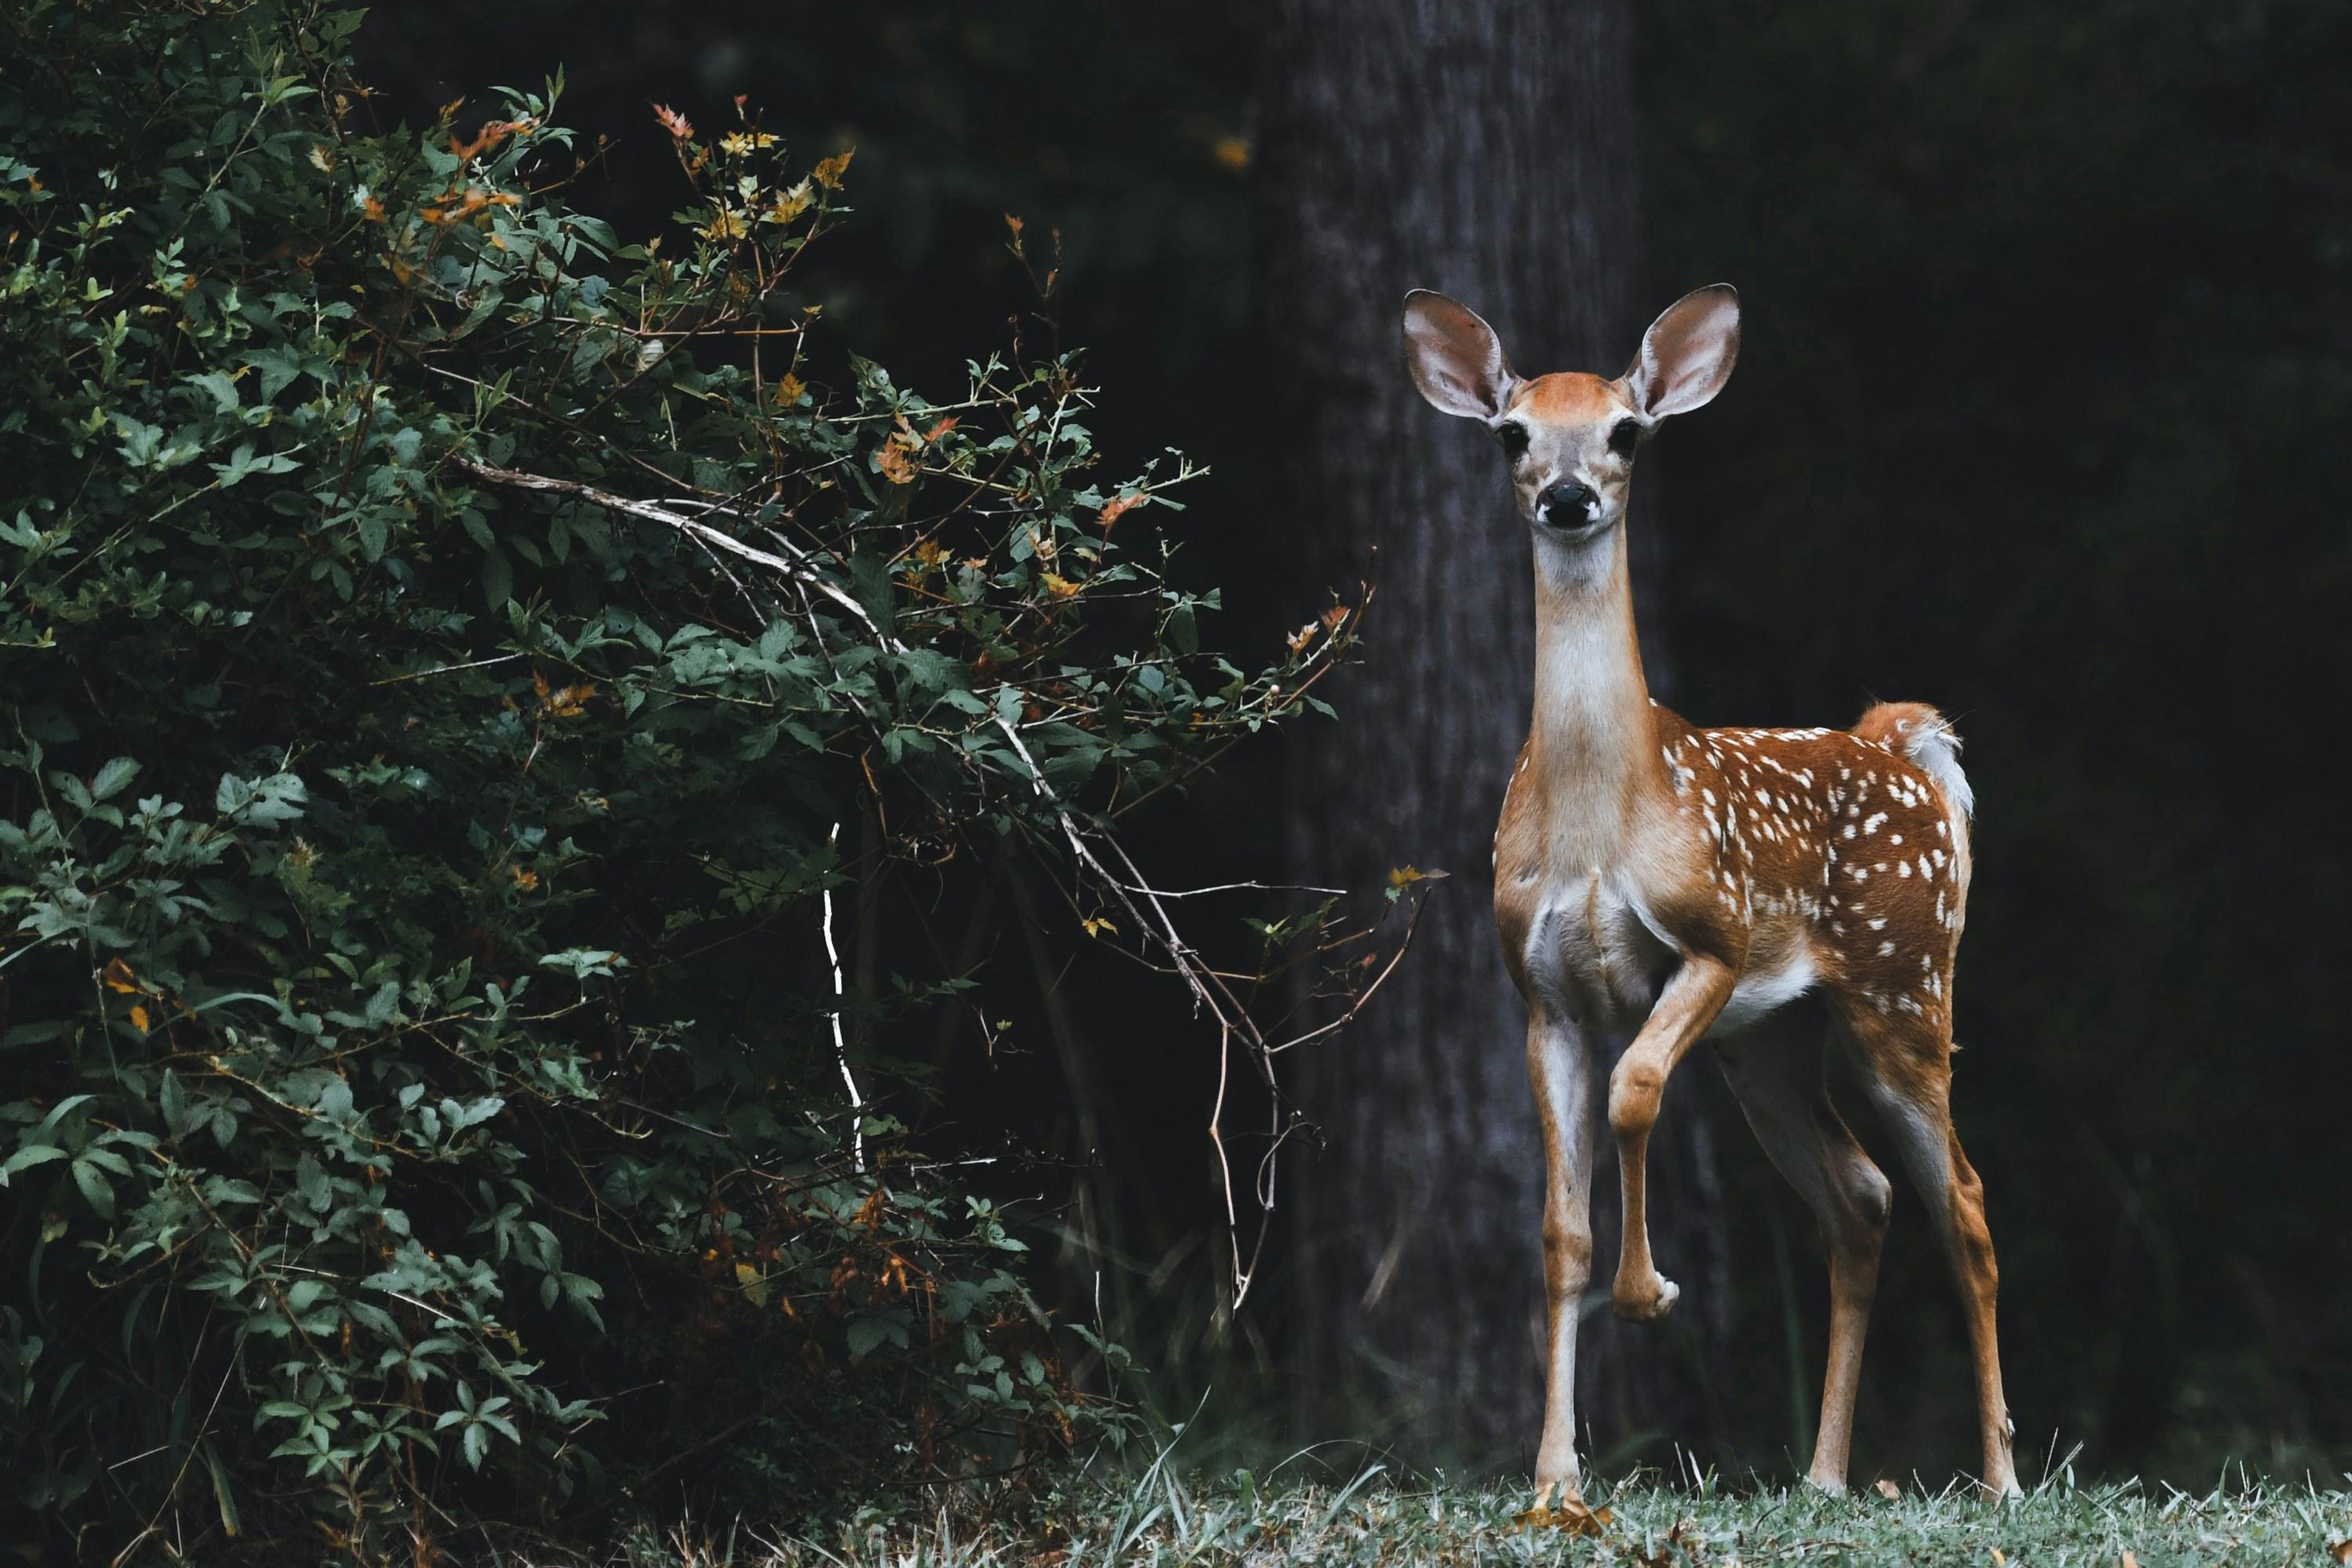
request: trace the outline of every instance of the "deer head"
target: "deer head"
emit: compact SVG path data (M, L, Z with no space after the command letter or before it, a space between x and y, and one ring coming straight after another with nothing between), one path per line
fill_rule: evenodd
M1418 289L1405 298L1402 325L1408 364L1419 391L1440 412L1481 421L1496 435L1508 464L1518 510L1539 536L1575 545L1600 539L1622 520L1636 450L1664 418L1705 405L1731 374L1738 346L1739 315L1737 290L1720 283L1693 291L1667 309L1647 330L1633 364L1615 380L1579 372L1549 374L1524 380L1513 374L1496 331L1475 312L1446 296Z

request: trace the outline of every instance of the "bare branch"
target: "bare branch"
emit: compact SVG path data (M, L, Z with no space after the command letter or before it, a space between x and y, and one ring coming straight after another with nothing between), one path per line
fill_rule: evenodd
M818 590L866 627L879 644L893 651L903 651L903 645L878 627L863 605L837 584L820 576L803 551L782 541L793 558L789 559L745 543L726 532L665 507L620 496L578 481L530 474L452 457L449 466L480 479L518 489L572 496L617 513L660 524L713 548L726 552Z
M828 1015L837 1064L849 1097L852 1117L852 1143L855 1170L862 1174L866 1169L863 1133L864 1102L848 1060L842 1018L845 992L844 972L834 931L834 901L829 882L821 892L823 934L831 973L834 1005ZM841 824L835 823L827 843L837 846Z
M1265 1242L1275 1205L1276 1159L1283 1143L1308 1124L1283 1095L1274 1060L1279 1052L1334 1036L1351 1023L1400 964L1418 923L1423 889L1415 889L1403 935L1370 983L1344 988L1349 1003L1338 1017L1278 1044L1271 1040L1232 982L1259 989L1282 972L1282 966L1244 976L1204 963L1169 913L1169 901L1227 892L1301 892L1337 898L1345 889L1245 881L1182 889L1160 889L1151 885L1106 822L1086 819L1057 794L1015 724L992 712L987 722L1002 736L1066 845L1082 880L1090 881L1120 910L1147 951L1129 955L1180 980L1218 1036L1219 1080L1206 1131L1216 1155L1226 1211L1234 1309L1247 1299ZM451 467L486 483L573 499L670 530L717 555L722 553L784 578L814 626L814 595L822 595L884 651L904 653L907 645L882 626L857 599L819 570L817 559L773 528L762 530L783 553L751 545L701 520L719 513L753 523L738 501L679 499L664 504L637 500L583 483L452 458ZM1234 1049L1244 1049L1269 1099L1268 1141L1251 1182L1258 1225L1246 1257L1224 1123ZM847 1060L840 1010L845 994L838 952L833 942L831 895L824 893L824 931L834 980L834 1009L830 1015L836 1058L856 1114L865 1103ZM1337 662L1327 642L1304 682L1285 695L1293 698L1328 674ZM865 1169L861 1122L852 1146L858 1169ZM1325 941L1323 953L1359 939L1359 933Z

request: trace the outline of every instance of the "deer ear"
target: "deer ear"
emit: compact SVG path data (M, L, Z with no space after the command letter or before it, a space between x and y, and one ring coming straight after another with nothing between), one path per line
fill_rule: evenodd
M1740 324L1738 291L1726 283L1696 289L1667 308L1645 332L1640 351L1625 376L1637 406L1654 419L1700 408L1716 396L1729 377L1737 359Z
M1507 365L1500 342L1487 322L1459 302L1431 290L1416 289L1406 295L1402 314L1402 335L1407 363L1414 383L1427 401L1443 413L1488 421L1503 413L1518 381Z

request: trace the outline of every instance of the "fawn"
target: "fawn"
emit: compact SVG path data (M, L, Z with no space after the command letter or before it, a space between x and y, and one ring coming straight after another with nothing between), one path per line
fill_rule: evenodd
M1844 1489L1860 1358L1890 1205L1890 1186L1831 1104L1823 1042L1740 1039L1742 1028L1807 992L1817 992L1925 1198L1958 1281L1973 1351L1988 1494L2017 1494L1995 1330L1996 1267L1978 1180L1949 1119L1952 974L1970 874L1971 796L1949 723L1920 703L1873 706L1852 729L1697 729L1649 698L1638 653L1623 523L1637 450L1662 420L1709 403L1732 372L1740 332L1737 292L1720 284L1685 295L1652 324L1630 369L1613 380L1577 372L1518 378L1488 323L1453 299L1417 289L1403 303L1403 341L1413 382L1437 410L1484 424L1500 442L1532 543L1538 618L1534 708L1494 837L1495 910L1507 967L1528 1008L1528 1060L1548 1159L1543 1240L1549 1322L1546 1412L1536 1471L1538 1509L1580 1495L1572 1409L1577 1321L1591 1267L1589 1049L1607 1037L1633 1037L1610 1075L1607 1117L1622 1164L1622 1247L1612 1296L1620 1317L1661 1317L1679 1293L1652 1263L1644 1214L1644 1151L1669 1074L1697 1041L1708 1038L1759 1142L1820 1219L1829 1253L1832 1319L1819 1433L1808 1479L1831 1492Z

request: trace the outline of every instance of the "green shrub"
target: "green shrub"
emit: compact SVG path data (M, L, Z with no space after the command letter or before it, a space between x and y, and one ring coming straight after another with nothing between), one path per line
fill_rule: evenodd
M937 405L862 361L827 388L787 278L798 250L836 220L848 153L800 164L751 118L708 138L665 116L692 193L678 232L636 246L563 200L577 163L549 90L415 133L374 134L345 52L358 13L314 4L79 6L20 6L0 110L0 1050L5 1218L0 1367L9 1486L47 1528L172 1542L280 1537L309 1516L356 1556L483 1517L551 1519L713 1454L809 1499L837 1483L951 1475L1062 1446L1116 1413L1063 1370L1073 1339L1027 1296L1006 1216L919 1159L885 1105L917 1069L882 1047L889 1020L975 999L945 961L898 958L862 989L842 975L832 905L857 861L1029 855L1070 884L1111 805L1178 779L1217 744L1293 712L1353 626L1337 618L1257 677L1198 650L1206 595L1171 585L1155 523L1182 468L1102 483L1072 360L991 357Z

